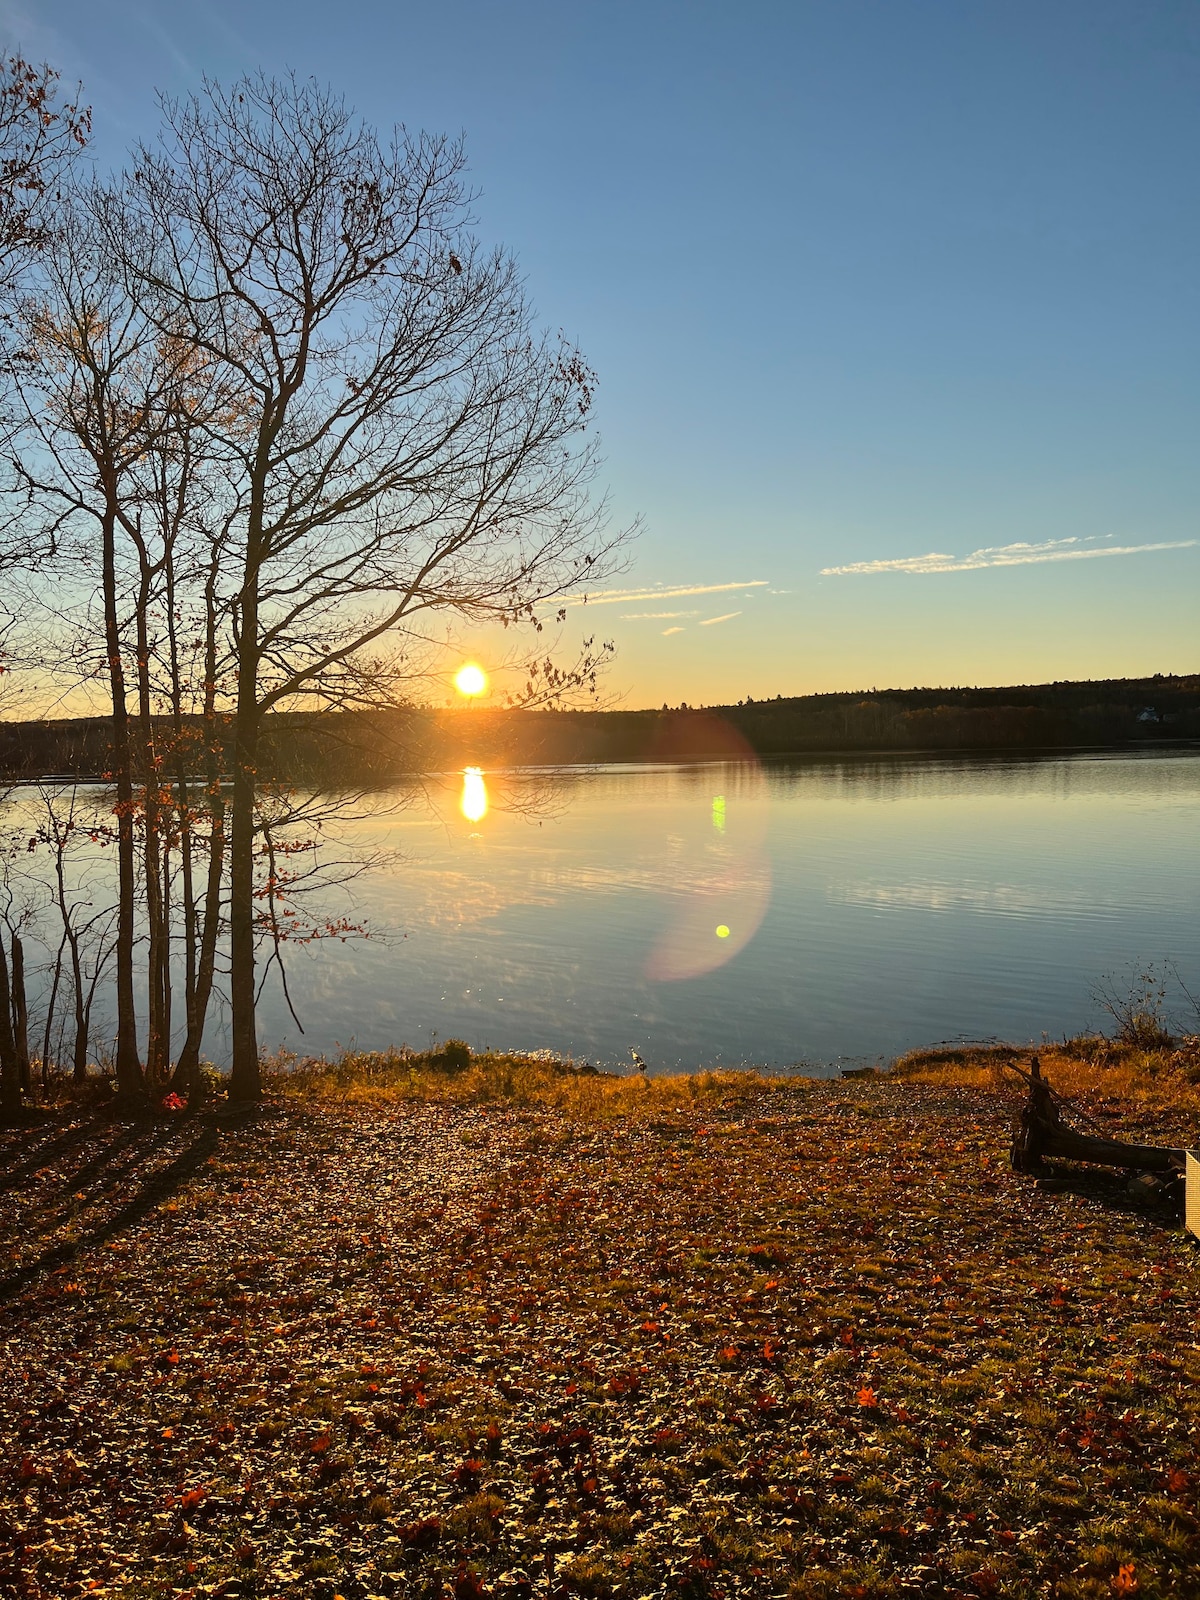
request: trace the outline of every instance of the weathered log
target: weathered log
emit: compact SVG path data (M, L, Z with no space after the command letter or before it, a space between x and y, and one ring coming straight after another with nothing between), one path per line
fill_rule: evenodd
M1033 1056L1029 1075L1014 1067L1029 1084L1029 1095L1013 1137L1011 1159L1014 1172L1037 1173L1046 1157L1086 1162L1132 1171L1171 1173L1182 1171L1185 1157L1184 1149L1131 1143L1079 1133L1062 1122L1059 1107L1050 1085L1042 1075L1039 1058Z

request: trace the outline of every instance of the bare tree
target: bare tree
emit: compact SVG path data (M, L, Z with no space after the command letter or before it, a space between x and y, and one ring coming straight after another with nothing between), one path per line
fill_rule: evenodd
M6 305L27 262L45 245L50 235L56 188L73 155L85 145L91 132L91 110L81 105L78 93L73 101L60 98L58 73L45 64L34 65L17 53L0 62L0 302Z
M173 825L163 756L156 735L157 668L180 671L180 656L169 649L180 611L179 576L213 569L211 459L196 447L207 406L225 404L209 382L212 364L142 315L109 262L95 219L95 193L74 193L40 267L38 293L25 301L21 332L25 356L17 370L15 392L24 435L13 465L27 496L22 520L28 528L40 517L41 541L58 553L61 578L85 595L74 637L82 675L107 678L117 838L116 1069L121 1094L136 1097L143 1089L134 986L139 829L149 967L148 1064L151 1086L163 1080L169 1054L169 918L164 901L169 880L163 861L164 841ZM177 682L173 692L181 718L183 689ZM98 590L100 617L88 601Z
M282 707L377 705L394 693L438 614L480 622L536 625L535 609L600 575L616 546L586 495L595 460L585 434L594 380L575 349L538 333L512 259L479 249L469 234L461 146L397 129L387 142L355 119L339 98L309 82L255 78L165 106L162 143L136 151L134 169L109 197L107 244L142 317L213 362L240 403L206 423L233 475L236 514L228 522L228 645L236 667L229 905L234 1099L256 1098L260 1089L255 1021L256 857L263 850L255 803L262 718ZM586 652L574 676L593 674L596 661Z

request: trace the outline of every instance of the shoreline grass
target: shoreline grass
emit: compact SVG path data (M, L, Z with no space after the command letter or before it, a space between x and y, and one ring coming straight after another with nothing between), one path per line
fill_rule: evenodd
M379 1052L345 1051L333 1058L277 1055L264 1064L264 1081L268 1096L290 1101L312 1098L362 1106L404 1102L551 1108L607 1119L684 1105L739 1104L755 1096L836 1081L912 1083L1023 1097L1022 1081L1012 1067L1026 1070L1035 1054L1055 1089L1063 1098L1200 1112L1200 1036L1187 1036L1148 1047L1093 1034L1039 1045L995 1044L933 1047L908 1051L879 1071L842 1080L749 1067L644 1076L601 1072L547 1055L472 1051L458 1040L429 1053L403 1049Z

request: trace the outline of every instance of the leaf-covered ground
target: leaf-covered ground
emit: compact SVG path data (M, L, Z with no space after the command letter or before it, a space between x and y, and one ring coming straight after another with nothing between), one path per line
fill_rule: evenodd
M795 1084L698 1104L647 1105L606 1124L552 1111L439 1105L277 1107L244 1124L192 1117L153 1127L68 1119L0 1136L4 1278L0 1291L0 1594L51 1600L79 1595L494 1596L1197 1595L1200 1251L1172 1220L1136 1212L1113 1191L1043 1188L1006 1170L1009 1109L992 1094L905 1083ZM1162 1118L1141 1134L1183 1136Z

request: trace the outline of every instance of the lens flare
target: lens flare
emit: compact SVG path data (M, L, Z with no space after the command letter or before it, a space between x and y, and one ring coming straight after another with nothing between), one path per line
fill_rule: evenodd
M484 694L488 687L488 676L477 663L468 662L461 667L455 677L454 682L459 693L468 698L473 698Z
M488 794L482 770L477 767L464 768L462 793L460 800L460 809L464 817L472 823L479 823L487 813L489 808Z
M676 805L664 843L669 861L669 888L663 897L661 930L645 961L646 977L661 982L693 980L729 964L745 952L761 926L771 898L772 872L766 837L765 785L760 762L741 732L710 712L664 717L651 758L678 768L675 786Z

